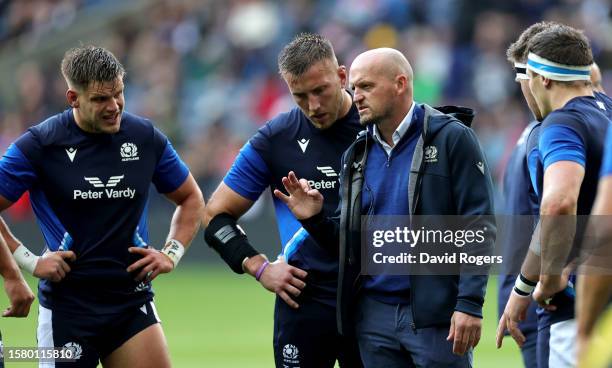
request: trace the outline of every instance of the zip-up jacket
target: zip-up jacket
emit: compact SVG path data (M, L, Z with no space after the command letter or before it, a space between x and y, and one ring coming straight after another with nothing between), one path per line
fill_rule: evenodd
M469 216L475 219L469 226L473 228L487 229L485 245L479 247L479 255L491 255L496 231L493 204L493 189L489 169L475 134L469 126L474 116L473 111L468 108L449 106L433 108L423 103L424 112L422 133L417 142L412 162L406 164L406 170L410 170L409 188L397 190L408 190L408 206L411 215L456 215ZM367 148L371 147L373 139L369 133L361 132L356 140L343 155L340 179L340 203L335 217L324 217L321 213L303 221L301 225L321 244L330 245L339 244L338 249L329 249L339 254L339 271L337 301L337 321L339 333L347 335L353 332L353 309L361 284L361 232L362 218L361 198L363 179L363 169L367 160ZM410 301L413 313L413 329L439 325L449 325L453 311L459 311L481 318L488 275L459 273L455 275L410 275ZM432 154L435 149L436 160L431 160Z

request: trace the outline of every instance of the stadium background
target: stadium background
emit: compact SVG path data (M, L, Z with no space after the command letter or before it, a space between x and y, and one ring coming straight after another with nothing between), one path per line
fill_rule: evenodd
M0 0L0 147L2 151L29 126L65 108L65 86L58 67L64 50L79 44L97 44L108 48L126 65L126 110L151 118L169 136L199 182L208 199L244 142L269 118L294 105L276 69L276 57L281 47L300 31L320 32L332 41L340 62L348 66L356 55L367 48L390 46L405 52L415 71L415 100L432 104L461 104L477 109L474 125L498 183L510 150L530 117L505 56L505 49L525 27L539 20L557 20L585 30L604 75L604 88L612 92L612 27L610 2L605 0L527 0L507 1L411 0L321 0L317 1L211 0L105 0ZM178 367L273 367L271 344L273 297L248 277L235 277L204 244L200 233L178 270L155 281L156 301L169 342L173 363ZM494 337L497 320L495 278L491 279L487 295L483 336L475 354L475 367L519 367L520 357L513 342L506 341L503 350L495 351ZM272 257L280 250L270 197L267 193L242 220L254 245ZM42 240L26 197L4 215L20 238L33 250L42 249ZM35 346L36 305L28 319L0 319L5 346ZM153 195L149 215L152 244L160 246L167 230L172 206L159 196ZM28 367L35 364L11 363L7 366ZM498 196L497 208L502 208L504 199ZM0 307L8 304L2 293Z

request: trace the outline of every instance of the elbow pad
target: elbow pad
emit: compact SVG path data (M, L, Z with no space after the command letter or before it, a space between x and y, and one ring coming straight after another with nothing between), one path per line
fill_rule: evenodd
M221 213L212 218L204 233L205 240L209 246L213 248L230 267L236 273L240 274L244 273L242 266L243 261L247 258L260 254L250 244L244 231L239 227L235 218L227 213Z

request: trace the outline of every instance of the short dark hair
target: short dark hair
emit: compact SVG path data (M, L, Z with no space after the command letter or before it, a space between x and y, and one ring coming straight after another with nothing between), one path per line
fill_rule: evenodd
M533 36L528 45L528 51L548 60L556 63L574 66L590 66L593 62L592 51L588 39L583 32L568 26L558 24L543 31Z
M282 75L287 74L291 74L295 76L300 76L316 63L322 60L328 59L337 62L331 42L325 38L319 35L307 33L302 33L297 36L288 44L283 48L278 57L278 61L279 73Z
M523 31L519 37L515 42L510 45L506 52L506 56L508 60L512 63L518 62L521 63L526 63L528 54L527 50L528 48L528 43L533 36L553 26L557 25L559 24L555 22L544 21L533 24Z
M62 74L68 83L76 87L83 88L87 88L90 82L110 82L124 77L125 73L124 67L111 52L101 47L91 46L84 46L70 49L65 54L61 64L61 70Z

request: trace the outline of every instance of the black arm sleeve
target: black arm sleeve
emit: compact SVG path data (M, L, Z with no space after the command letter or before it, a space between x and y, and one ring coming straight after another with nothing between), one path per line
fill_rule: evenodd
M238 226L234 217L226 213L221 213L212 218L205 231L204 236L207 243L216 251L235 273L241 274L245 272L242 268L242 263L244 259L260 254L250 244L244 231Z

